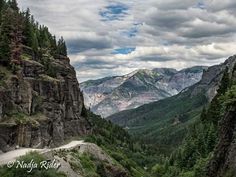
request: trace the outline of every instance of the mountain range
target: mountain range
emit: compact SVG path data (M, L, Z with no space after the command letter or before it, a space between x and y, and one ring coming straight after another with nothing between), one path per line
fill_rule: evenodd
M202 79L197 83L183 90L178 94L174 96L158 101L147 104L134 109L122 111L118 113L111 115L107 119L129 130L129 132L138 137L142 137L148 143L155 143L164 148L169 150L176 145L182 142L184 136L189 125L193 123L200 115L205 104L205 107L213 99L216 94L220 84L225 68L228 67L232 72L235 61L235 57L231 57L222 64L209 67L208 69L203 72Z
M150 70L146 69L140 69L126 75L120 76L108 77L96 80L91 80L81 83L81 88L83 92L86 107L91 109L91 111L103 117L107 117L113 114L124 110L136 108L140 106L145 104L163 99L177 94L187 87L188 87L200 81L203 71L208 67L200 66L196 66L178 71L174 69L168 68L158 68Z
M162 68L150 70L138 70L127 75L112 77L82 83L83 93L77 80L75 71L68 58L65 41L61 37L57 42L46 26L39 25L30 14L29 9L23 13L18 8L16 0L0 0L0 7L0 163L0 177L30 177L34 176L53 177L236 177L236 171L236 66L236 55L229 58L224 63L207 68L199 66L178 71L166 68ZM84 97L88 100L87 105L93 111L106 109L101 113L106 119L93 113L84 106ZM41 164L45 162L50 166L55 162L59 164L57 167L43 170ZM129 109L114 114L113 113L124 109ZM21 163L24 168L18 168ZM36 152L28 152L32 150Z

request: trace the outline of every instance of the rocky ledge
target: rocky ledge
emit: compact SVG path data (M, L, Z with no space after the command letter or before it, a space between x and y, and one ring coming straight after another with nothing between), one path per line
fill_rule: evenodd
M72 137L90 133L90 125L86 118L83 117L83 107L84 105L82 92L80 90L75 71L69 62L69 58L61 56L58 56L56 59L49 55L44 55L37 59L29 55L24 55L20 64L17 68L16 73L0 65L0 151L5 152L18 147L28 147L41 148L46 146L51 147L59 145L66 139Z

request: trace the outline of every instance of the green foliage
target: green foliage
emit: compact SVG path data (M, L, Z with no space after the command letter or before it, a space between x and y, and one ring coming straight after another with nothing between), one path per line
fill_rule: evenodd
M164 173L163 177L167 176L167 174L170 176L183 177L185 176L190 177L194 177L205 176L206 171L206 167L208 163L212 156L215 147L218 141L218 123L230 107L235 106L236 100L236 87L231 85L232 82L229 76L228 70L226 67L217 95L213 99L210 104L208 108L203 108L200 119L197 120L193 125L189 127L188 133L182 145L175 151L171 155L165 163L166 167Z
M11 74L8 69L8 68L0 66L0 86L6 87L4 86L6 86L6 82Z
M98 145L104 149L110 156L114 158L116 162L124 167L130 174L130 175L135 177L148 176L146 171L144 169L145 167L150 168L159 160L151 152L151 147L146 147L146 149L142 147L140 143L134 141L130 135L122 128L98 116L97 116L90 112L87 112L88 118L92 125L93 129L93 135L86 137L86 141L94 143Z
M164 175L165 173L165 169L164 165L158 164L157 163L154 167L153 166L151 171L153 176L158 177L160 177Z
M0 49L1 47L0 54L0 64L2 64L4 66L9 66L10 64L10 60L11 50L10 46L11 42L10 33L13 29L12 22L8 19L13 19L13 13L14 13L11 9L7 9L3 11L1 16L2 16L1 20L0 33Z
M125 111L114 115L108 118L113 122L123 126L124 127L128 127L128 131L132 134L138 139L142 138L143 143L150 144L155 144L156 148L160 153L169 154L182 142L187 131L187 127L200 116L202 108L207 102L206 96L202 93L192 96L192 87L189 90L178 95L162 100L142 106L136 109L130 110Z
M44 55L42 58L42 63L45 67L46 74L51 77L54 78L56 77L57 72L55 67L53 67L53 63L52 65L53 60L50 55L51 54L46 54L48 55Z
M81 154L80 156L79 154L79 158L81 165L82 163L83 170L85 171L84 174L86 174L86 177L96 177L98 176L96 172L97 170L96 164L93 161L90 156L91 155L85 154Z
M56 37L51 34L46 26L40 26L36 21L35 23L34 17L30 14L30 10L28 9L24 12L20 12L17 4L16 0L12 0L8 1L0 0L0 49L1 47L0 54L0 65L7 66L12 69L14 73L16 73L18 66L21 62L20 56L24 54L25 50L23 49L27 48L28 52L26 53L32 55L32 59L40 58L45 54L49 53L51 55L55 58L59 55L67 56L67 50L65 42L62 36L57 44ZM50 66L47 68L50 75L54 75L53 70ZM32 53L29 53L29 49L31 49Z
M63 38L64 37L61 37L58 42L58 47L57 48L59 56L60 55L67 56L67 49L66 44Z
M223 103L224 109L228 109L232 106L235 106L236 104L236 85L233 85L225 94L225 95L221 97L221 101L223 101L224 105Z
M16 164L11 168L7 168L6 166L0 167L0 176L3 177L25 177L27 174L27 177L36 177L34 176L41 177L66 177L66 175L62 173L56 171L56 169L50 169L46 170L42 168L40 168L40 162L47 160L41 155L35 152L32 152L28 154L19 158L18 160L21 162L23 161L28 164L29 163L30 163L32 159L39 166L35 169L33 169L31 173L26 172L30 169L22 168L16 168Z
M223 110L222 112L223 106L221 98L223 94L224 95L227 90L230 86L230 81L229 77L228 68L226 68L223 75L219 89L217 90L217 94L212 100L206 115L206 119L204 120L214 123L217 127L217 125L219 121L222 116Z

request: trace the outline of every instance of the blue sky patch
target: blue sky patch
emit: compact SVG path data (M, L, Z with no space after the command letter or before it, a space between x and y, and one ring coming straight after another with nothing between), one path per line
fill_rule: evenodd
M136 48L134 47L123 47L125 48L120 48L116 49L111 53L114 54L125 54L123 55L128 54L132 52L135 51Z
M122 31L122 33L123 35L128 37L131 38L136 36L139 30L139 26L143 24L141 23L136 23L133 25L134 26L129 29L130 30Z
M129 8L126 5L122 4L114 4L112 5L106 6L105 9L100 11L99 13L102 18L104 18L101 20L105 21L122 20L122 19L126 14L127 16L127 12Z
M138 32L138 31L137 27L132 27L132 28L126 31L124 31L121 33L125 36L130 37L130 38L135 37Z

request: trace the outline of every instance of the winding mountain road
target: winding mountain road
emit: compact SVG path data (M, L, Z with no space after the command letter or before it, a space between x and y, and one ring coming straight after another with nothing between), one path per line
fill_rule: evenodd
M9 162L16 160L16 158L20 157L21 156L25 155L30 152L33 151L35 151L41 154L43 154L52 151L56 150L71 149L78 147L78 146L87 144L82 140L80 141L72 141L69 143L65 145L55 148L36 149L32 148L23 148L11 151L1 154L0 155L0 165L4 165L8 163Z

